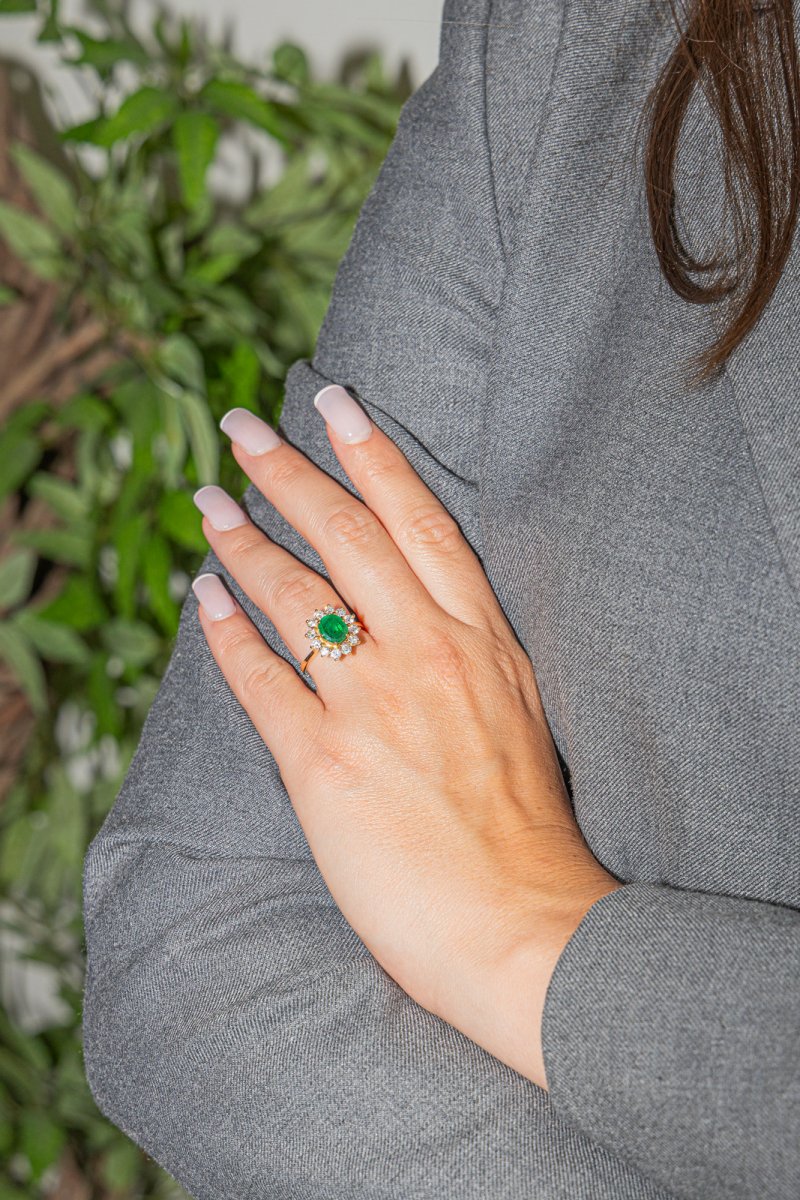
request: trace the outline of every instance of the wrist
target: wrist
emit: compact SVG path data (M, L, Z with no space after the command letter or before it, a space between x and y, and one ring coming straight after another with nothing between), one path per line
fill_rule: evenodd
M506 942L504 950L478 964L473 961L465 977L457 981L453 975L446 1010L438 1014L504 1063L544 1089L547 1085L542 1049L542 1019L547 990L560 956L589 909L603 896L623 885L592 859L591 866L558 883L525 899L521 904L516 936Z
M599 899L624 885L604 871L600 871L586 886L575 893L569 903L549 905L541 911L530 936L520 941L512 950L507 960L503 987L505 999L503 1028L498 1028L498 1038L502 1036L504 1049L503 1061L544 1089L548 1088L543 1057L542 1022L547 993L554 972L564 950L588 912Z

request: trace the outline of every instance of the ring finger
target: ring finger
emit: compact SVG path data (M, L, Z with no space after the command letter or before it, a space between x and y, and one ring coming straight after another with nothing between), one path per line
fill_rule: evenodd
M292 654L301 661L313 648L308 621L327 606L349 613L329 582L300 562L288 551L274 542L259 530L239 505L220 487L209 485L195 492L194 501L204 516L203 527L204 535L222 563L251 599L270 619ZM312 666L322 656L319 649L309 667L322 699L331 676L327 672L315 673ZM345 642L341 643L341 655L333 655L336 659L352 654L360 643L359 630L353 629Z

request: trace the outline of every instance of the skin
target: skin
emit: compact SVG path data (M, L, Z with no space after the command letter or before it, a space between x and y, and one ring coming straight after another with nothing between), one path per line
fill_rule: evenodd
M374 425L367 441L344 443L328 425L328 437L343 468L365 500L360 502L285 441L271 452L252 457L234 442L232 452L251 481L322 557L330 583L250 524L219 532L204 518L203 532L222 563L273 625L299 661L309 651L306 620L327 603L352 609L364 626L361 645L339 662L315 655L310 664L316 695L293 666L271 650L241 608L220 621L198 612L209 647L228 683L273 755L317 866L342 914L386 972L409 996L542 1088L547 1087L541 1042L541 1017L548 985L559 955L592 904L621 884L594 859L574 819L531 663L503 613L479 561L455 522L389 437Z

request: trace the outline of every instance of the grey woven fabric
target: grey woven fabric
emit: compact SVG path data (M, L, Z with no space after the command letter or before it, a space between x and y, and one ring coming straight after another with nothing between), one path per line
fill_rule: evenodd
M535 668L580 825L596 857L626 885L592 906L559 961L546 1000L543 1043L551 1092L545 1093L408 998L381 969L343 918L319 875L272 758L212 662L189 594L173 656L120 796L85 860L85 905L88 957L84 1021L87 1074L100 1107L200 1200L656 1200L664 1197L795 1200L800 1191L800 818L800 392L797 252L759 324L717 380L690 392L681 375L688 354L710 343L719 314L683 303L664 282L649 235L636 129L644 100L675 40L667 5L643 0L445 0L439 66L405 106L394 145L357 224L312 361L297 361L288 375L281 432L345 485L311 398L328 381L347 385L459 520ZM692 106L679 161L686 238L702 253L721 227L714 130L700 100ZM258 525L318 570L322 562L252 487L244 501ZM272 646L289 657L272 627L225 576ZM226 575L212 555L202 566Z

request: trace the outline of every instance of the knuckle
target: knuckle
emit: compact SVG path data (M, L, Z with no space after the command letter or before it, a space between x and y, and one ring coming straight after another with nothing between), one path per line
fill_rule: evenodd
M471 678L472 670L469 657L464 648L447 632L426 643L425 650L428 669L440 686L449 686L464 687Z
M228 533L226 543L226 557L239 562L244 562L250 559L260 545L260 539L257 533L251 525L239 527Z
M348 504L330 511L323 520L321 526L321 533L325 541L338 548L355 547L371 546L379 535L381 528L377 520L364 506L356 504Z
M359 474L363 482L383 488L393 485L398 475L397 463L385 454L379 452L370 454L360 466Z
M269 607L274 607L276 611L284 610L289 611L302 608L309 608L309 583L302 574L292 569L271 577L264 582L264 591L268 598L267 602Z
M317 769L322 771L329 778L341 777L351 781L353 772L358 763L359 753L354 743L352 736L344 737L333 735L328 731L325 738L315 744L315 757Z
M370 709L372 717L378 726L384 729L396 729L400 727L408 728L408 721L409 715L406 694L403 689L386 688L375 690L370 698Z
M245 659L252 647L252 641L249 630L241 627L241 622L232 618L230 622L223 622L220 630L218 645L220 653L235 666Z
M262 703L266 697L272 694L280 681L281 675L281 660L275 659L257 659L243 664L241 675L241 685L244 695Z
M269 477L268 482L270 491L283 492L295 490L302 485L302 478L305 468L305 464L293 455L281 455L279 447L275 452L276 457L269 462Z
M398 533L403 545L413 548L427 549L432 548L447 553L454 552L461 544L462 534L456 522L446 510L437 505L423 503L410 510L401 520Z
M517 683L522 684L532 673L532 665L523 647L502 634L491 632L488 636L484 633L483 644L484 650L490 658L495 668L506 678Z

